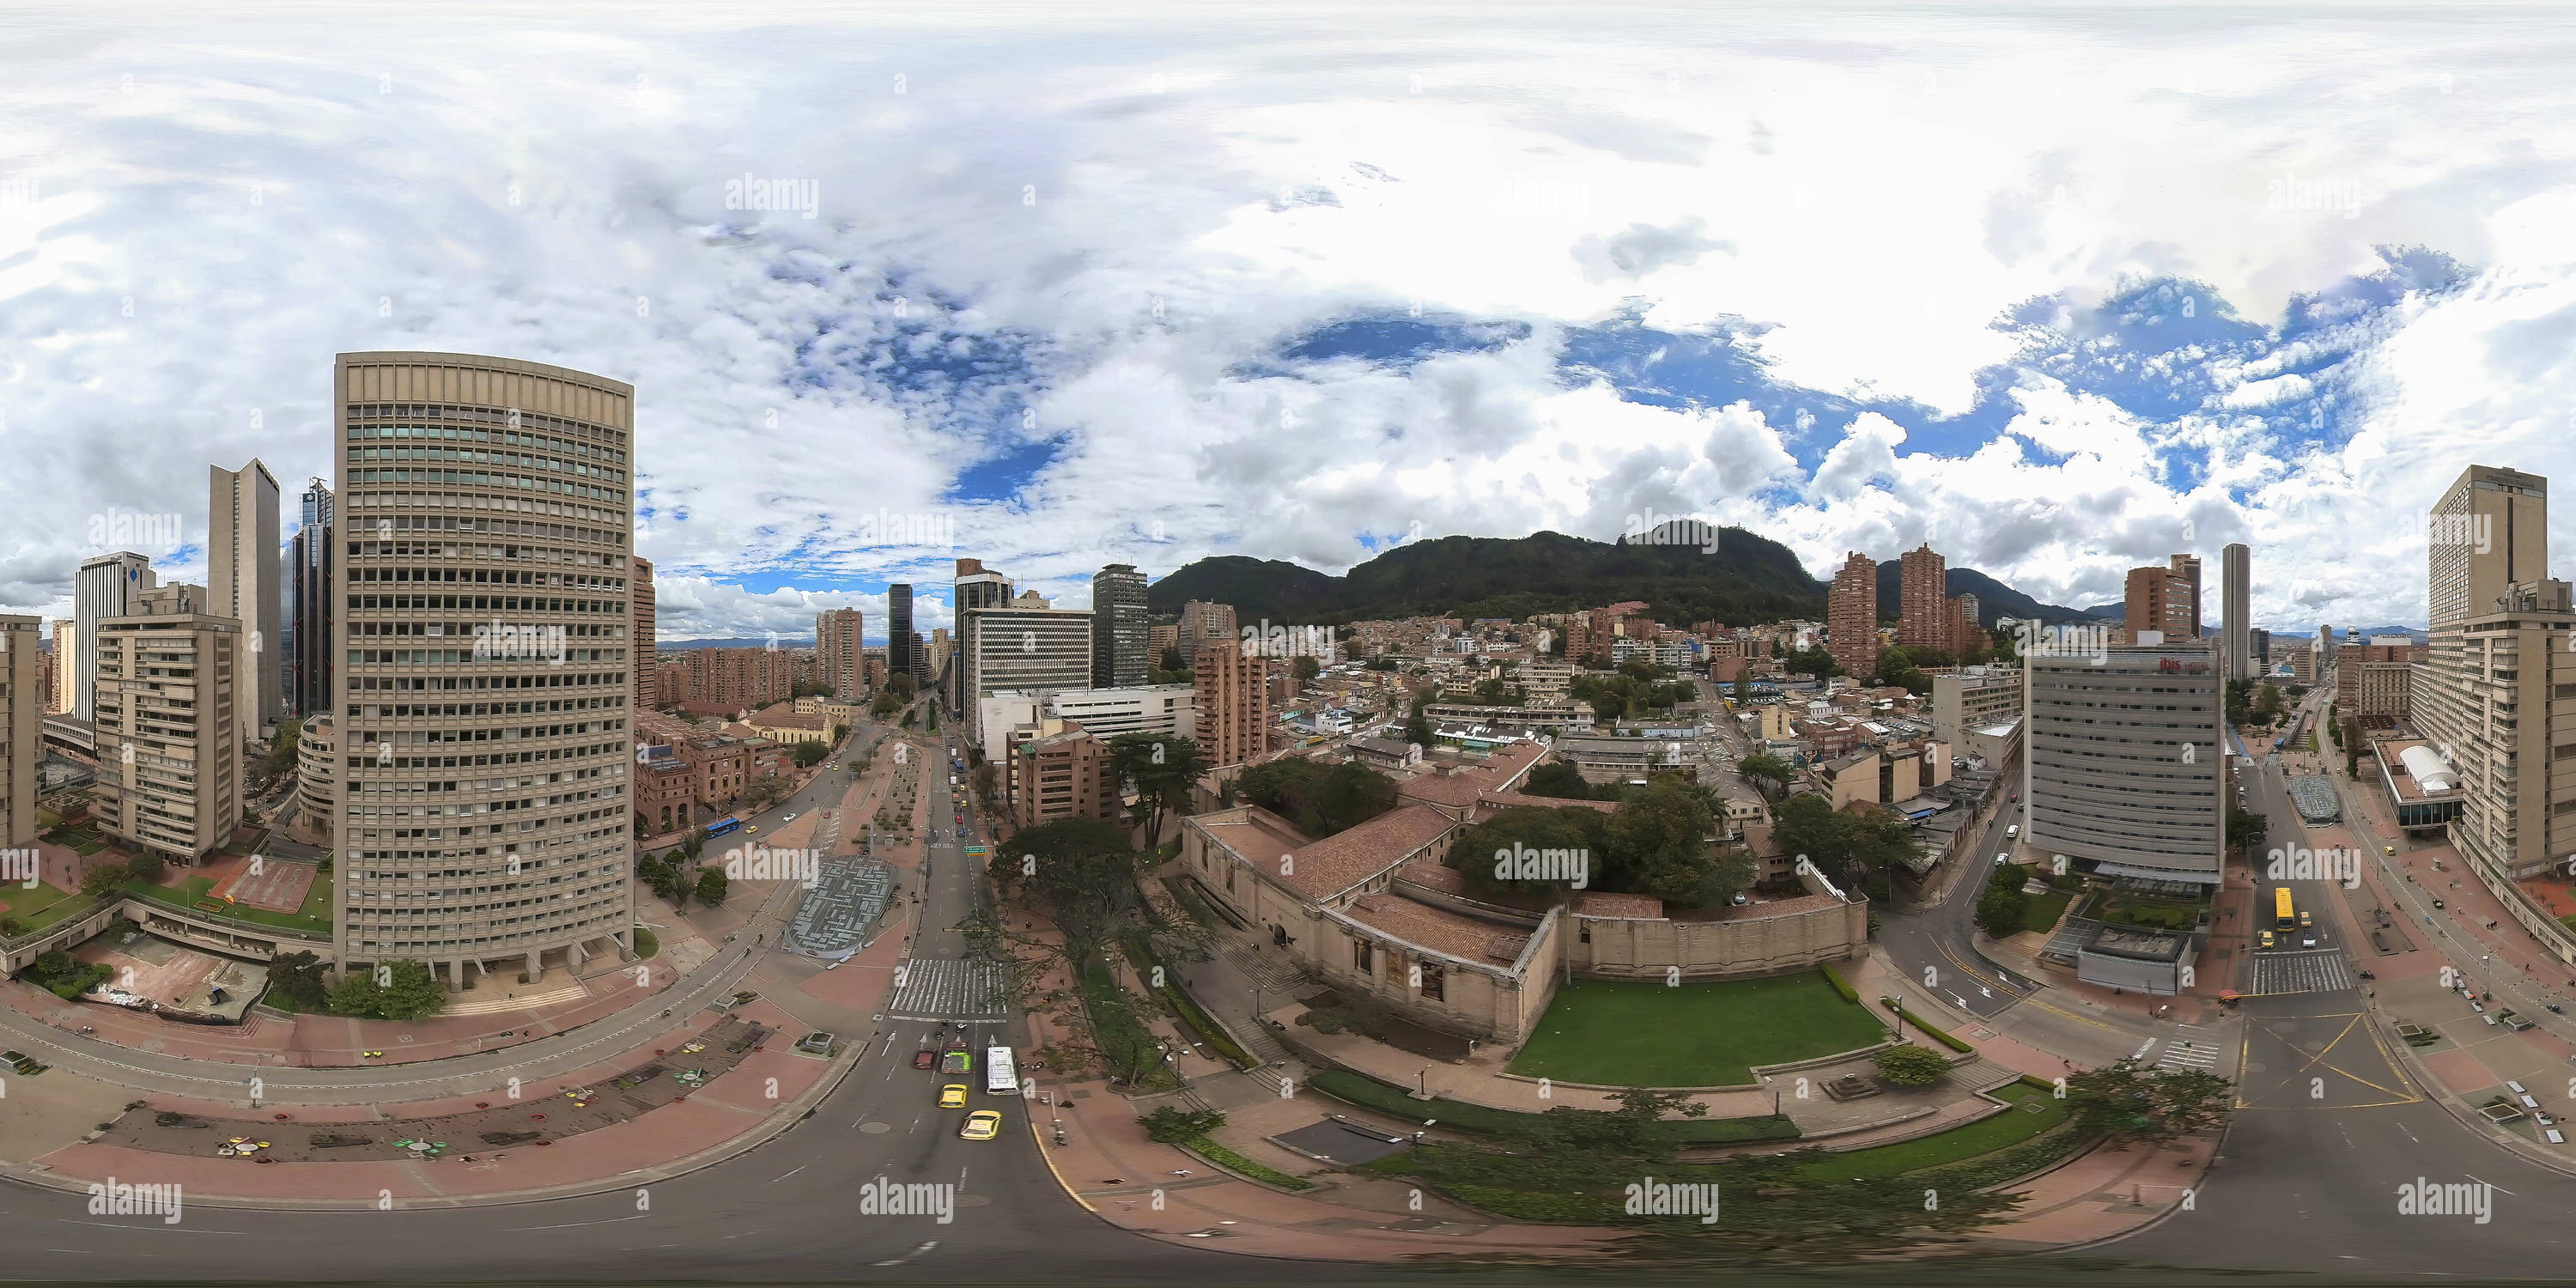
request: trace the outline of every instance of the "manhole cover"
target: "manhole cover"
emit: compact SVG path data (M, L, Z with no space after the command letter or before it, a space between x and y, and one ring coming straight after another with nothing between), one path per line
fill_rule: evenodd
M891 1130L890 1124L882 1122L865 1122L858 1125L858 1130L866 1134L882 1134Z

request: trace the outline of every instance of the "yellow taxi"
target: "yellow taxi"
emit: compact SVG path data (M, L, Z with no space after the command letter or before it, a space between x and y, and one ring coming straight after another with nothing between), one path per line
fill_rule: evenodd
M956 1108L963 1107L968 1103L969 1087L965 1084L947 1084L941 1088L938 1103L940 1108Z
M985 1110L971 1113L960 1131L960 1138L970 1140L991 1140L997 1136L1002 1116L996 1111Z
M2273 932L2269 930L2258 931L2258 949L2272 949L2275 945L2275 937Z

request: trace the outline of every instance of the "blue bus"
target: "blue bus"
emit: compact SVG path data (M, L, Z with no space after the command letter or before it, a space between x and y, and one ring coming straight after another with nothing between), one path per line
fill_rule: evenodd
M736 830L742 826L741 821L737 817L727 816L706 825L705 834L710 837L720 836Z

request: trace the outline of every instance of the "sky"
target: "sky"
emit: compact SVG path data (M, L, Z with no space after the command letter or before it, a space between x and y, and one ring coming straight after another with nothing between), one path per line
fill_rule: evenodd
M170 580L203 580L206 466L260 458L281 481L287 531L307 477L330 477L328 373L341 350L486 352L598 372L637 386L638 552L654 560L663 638L804 634L820 608L859 606L879 638L888 582L919 585L918 628L944 626L951 560L967 555L1075 608L1102 563L1133 563L1156 579L1204 556L1240 553L1338 572L1404 540L1553 530L1606 540L1667 515L1706 515L1782 541L1823 578L1854 548L1882 560L1922 541L2047 603L2112 602L2128 566L2248 542L2258 627L2423 622L2425 506L2470 462L2576 474L2576 17L2515 9L1634 6L555 6L389 5L366 10L18 10L0 27L0 610L62 616L82 557L143 547ZM148 518L155 545L114 541L116 516Z

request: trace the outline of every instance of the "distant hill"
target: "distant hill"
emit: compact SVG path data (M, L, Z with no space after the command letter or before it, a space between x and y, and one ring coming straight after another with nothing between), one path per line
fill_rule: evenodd
M1948 595L1971 594L1978 596L1979 626L1991 627L2001 617L2048 622L2078 621L2087 616L2087 610L2042 603L1976 570L1951 566L1945 570L1945 590ZM1899 616L1901 605L1900 562L1892 559L1879 562L1877 571L1879 612L1883 619Z
M1720 530L1714 552L1695 545L1649 545L1594 541L1545 530L1519 539L1452 536L1397 546L1336 577L1280 561L1225 555L1193 562L1148 587L1148 609L1159 615L1176 614L1187 599L1231 603L1241 620L1330 625L1356 620L1429 615L1518 618L1630 600L1644 601L1653 617L1674 626L1712 619L1732 625L1794 617L1822 620L1828 583L1811 578L1785 545L1732 526ZM2042 603L1972 569L1952 568L1946 578L1948 592L1977 594L1982 625L2006 616L2054 621L2076 620L2080 610ZM1897 612L1896 563L1880 564L1880 604L1884 616Z
M1227 555L1194 562L1151 585L1148 606L1156 614L1176 613L1189 598L1231 603L1240 620L1329 625L1364 619L1449 614L1465 617L1522 617L1629 600L1644 601L1657 619L1677 624L1714 619L1734 624L1785 617L1822 618L1824 585L1807 576L1795 556L1779 543L1738 528L1724 528L1712 553L1697 546L1606 543L1545 531L1516 539L1453 536L1398 545L1337 578L1290 564Z

